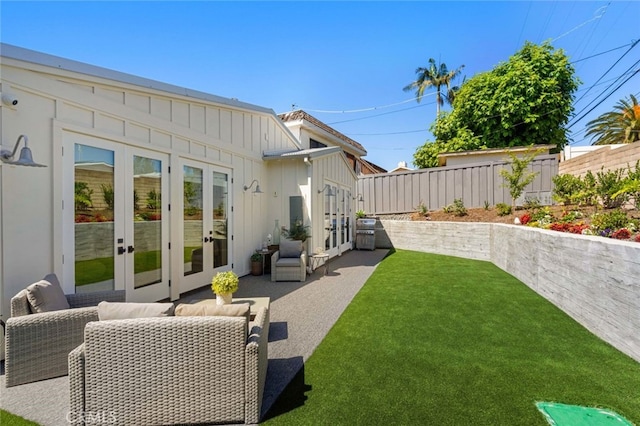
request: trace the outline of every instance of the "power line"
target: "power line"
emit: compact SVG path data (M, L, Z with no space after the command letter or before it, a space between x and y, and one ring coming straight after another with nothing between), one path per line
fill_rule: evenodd
M435 104L435 100L434 102L416 105L416 106L400 109L395 111L391 111L374 115L370 115L370 116L351 119L333 122L327 123L329 125L337 124L356 121L373 118L385 115L393 114L409 110L423 107L429 105Z
M630 75L621 83L600 101L588 111L581 116L568 126L567 129L569 129L578 122L585 118L585 117L612 95L634 76L640 72L640 68ZM632 67L636 66L636 65L640 64L640 60L638 60Z
M304 110L308 112L327 113L350 113L365 112L380 109L386 108L403 104L410 102L416 101L417 97L416 97L403 101L386 105L370 107L358 109L348 110L322 110L310 109L302 107L297 108ZM426 96L434 95L437 93L435 92L424 95Z
M585 25L593 21L601 18L606 13L607 7L611 4L609 3L605 6L603 6L598 9L597 9L595 13L597 13L602 10L602 12L598 15L597 15L590 19L582 23L561 35L551 40L554 42L567 35L571 33Z

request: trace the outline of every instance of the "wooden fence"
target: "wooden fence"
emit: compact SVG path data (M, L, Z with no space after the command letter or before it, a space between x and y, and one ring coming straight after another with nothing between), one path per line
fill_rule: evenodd
M486 202L491 206L501 203L511 204L512 200L504 180L499 171L504 168L511 170L508 160L488 163L483 163L415 170L406 172L369 175L361 176L357 183L358 188L357 193L362 195L364 201L357 201L356 208L364 210L368 215L396 214L416 211L419 204L424 204L428 210L437 210L453 203L455 199L462 199L466 208L484 207ZM529 166L530 170L538 173L534 181L526 187L522 196L515 202L520 205L526 197L536 197L542 205L552 205L551 194L553 187L552 178L558 174L558 154L537 156Z

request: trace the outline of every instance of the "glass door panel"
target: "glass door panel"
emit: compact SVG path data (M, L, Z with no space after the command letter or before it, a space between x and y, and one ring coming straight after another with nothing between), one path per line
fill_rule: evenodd
M162 250L164 246L162 238L163 221L162 212L162 164L160 160L133 155L133 219L134 228L133 243L135 248L134 257L134 289L162 282Z
M114 207L120 194L115 188L114 177L115 151L77 143L74 145L74 175L73 179L74 189L74 270L76 293L115 289L115 263L114 252L115 232Z
M227 234L228 220L228 176L227 174L214 171L212 174L212 197L214 209L213 210L213 231L210 240L214 244L213 255L213 262L214 268L217 268L228 265L228 238Z
M184 262L184 276L202 272L204 267L203 262L204 258L203 249L204 234L203 221L203 169L184 165L183 170L183 196L184 202L183 213L184 239L183 244Z

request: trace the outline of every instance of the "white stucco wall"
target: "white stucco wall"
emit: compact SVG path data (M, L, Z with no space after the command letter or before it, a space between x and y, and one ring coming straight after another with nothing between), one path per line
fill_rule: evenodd
M380 244L391 243L397 248L490 261L505 271L513 275L542 296L553 303L597 336L631 357L640 362L640 243L550 231L522 226L498 224L438 222L416 222L383 220L381 224Z

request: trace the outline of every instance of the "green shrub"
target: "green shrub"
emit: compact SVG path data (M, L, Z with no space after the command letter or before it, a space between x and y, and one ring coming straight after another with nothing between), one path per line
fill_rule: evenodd
M454 203L447 206L443 208L444 212L448 213L452 213L456 216L460 216L459 217L467 215L467 210L463 203L462 199L454 199Z
M89 210L93 206L91 196L93 194L93 190L89 188L88 183L79 181L75 183L75 192L74 196L75 206L75 210L84 211Z
M156 191L157 190L153 189L148 192L147 197L147 208L151 209L152 210L156 210L160 208L161 206L161 193Z
M626 227L629 223L626 212L620 209L617 209L612 211L594 214L591 218L591 226L593 230L598 231L603 231L607 229L611 230L611 231Z
M531 214L531 221L537 222L538 226L542 226L547 225L554 221L555 219L549 207L545 206Z
M578 192L573 195L572 199L572 203L580 205L584 205L591 206L595 204L596 200L596 179L592 172L589 170L582 179L582 188Z
M495 205L499 216L504 216L508 215L512 213L512 206L509 205L505 203L499 203Z
M490 205L488 201L485 200L484 203L484 210L488 210L490 209Z
M428 214L428 209L427 207L422 200L421 200L419 204L416 208L417 212L421 215L423 216L427 216Z
M622 180L623 169L616 169L618 170L600 171L596 173L596 180L595 191L602 205L605 209L619 208L628 198L625 192L620 192L623 187L623 178Z
M108 210L113 210L114 204L114 193L113 186L110 184L102 184L100 185L103 196L103 199L106 205Z
M565 205L574 203L577 194L581 192L584 188L584 183L580 178L570 174L561 174L553 177L552 181L554 185L553 193L552 197L554 201Z
M541 208L541 204L538 198L536 197L525 197L525 199L523 203L523 208L529 210L536 210L540 208Z

